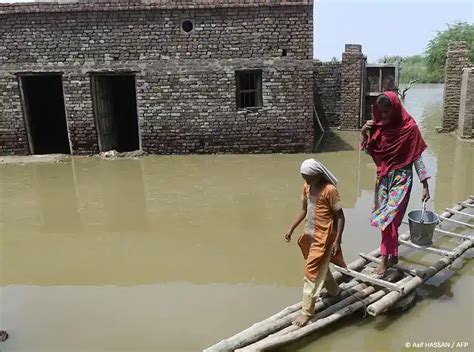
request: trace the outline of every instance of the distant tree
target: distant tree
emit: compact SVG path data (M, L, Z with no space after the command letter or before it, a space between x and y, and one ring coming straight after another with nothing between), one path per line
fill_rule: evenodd
M474 63L474 24L470 24L465 22L458 22L456 23L447 25L447 29L438 32L436 36L428 43L425 54L426 54L426 61L428 70L441 81L443 79L445 59L449 43L455 41L465 41L468 46L470 61Z
M400 71L400 83L405 84L414 83L414 81L421 83L436 83L440 81L440 78L434 75L428 71L426 64L426 60L424 56L420 55L416 55L403 57L394 55L395 56L386 56L379 60L379 63L389 63L394 64L399 63Z

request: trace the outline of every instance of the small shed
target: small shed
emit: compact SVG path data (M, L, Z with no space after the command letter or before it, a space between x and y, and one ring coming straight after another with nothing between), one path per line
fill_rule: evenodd
M398 92L399 80L399 62L394 64L368 64L366 65L364 81L364 99L363 103L364 109L363 120L367 120L371 119L372 106L379 95L386 91L393 91Z

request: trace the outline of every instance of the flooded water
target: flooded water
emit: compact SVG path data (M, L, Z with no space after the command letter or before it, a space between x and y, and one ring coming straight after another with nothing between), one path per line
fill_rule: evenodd
M77 351L198 351L300 300L304 262L294 241L290 245L283 242L283 235L299 210L302 181L298 173L300 162L308 156L320 158L338 177L347 220L343 249L348 262L379 245L379 233L368 226L367 218L372 199L375 169L369 157L358 151L358 134L350 132L329 135L318 141L318 153L309 155L247 155L146 157L138 159L102 160L95 158L76 158L59 163L0 164L0 328L10 330L10 339L0 345L2 352ZM447 271L422 289L424 299L405 314L364 320L349 318L287 350L316 351L404 351L405 342L468 341L473 347L473 262L461 261L458 270ZM438 135L433 128L441 122L442 86L423 86L410 89L406 106L419 122L429 146L425 159L433 177L430 183L433 200L430 206L439 211L474 193L474 143L459 142L454 135ZM436 258L404 250L403 254L412 262L428 263ZM411 209L419 207L421 188L417 182L410 205ZM456 240L443 240L441 248L455 247Z

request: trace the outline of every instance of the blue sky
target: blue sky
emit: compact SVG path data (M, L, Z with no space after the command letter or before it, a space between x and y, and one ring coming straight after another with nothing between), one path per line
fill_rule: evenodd
M362 44L364 53L370 63L386 55L410 55L423 53L426 45L438 30L445 28L447 23L457 21L474 22L474 1L466 0L343 0L314 0L314 56L319 59L325 61L329 60L333 57L340 59L346 43L353 43Z

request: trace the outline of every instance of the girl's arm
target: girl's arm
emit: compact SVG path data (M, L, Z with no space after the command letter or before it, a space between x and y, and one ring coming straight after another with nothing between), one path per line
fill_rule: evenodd
M298 225L305 219L307 211L307 202L305 198L304 198L302 202L302 207L301 211L298 216L290 227L287 233L285 234L284 238L286 242L290 242L293 232Z

